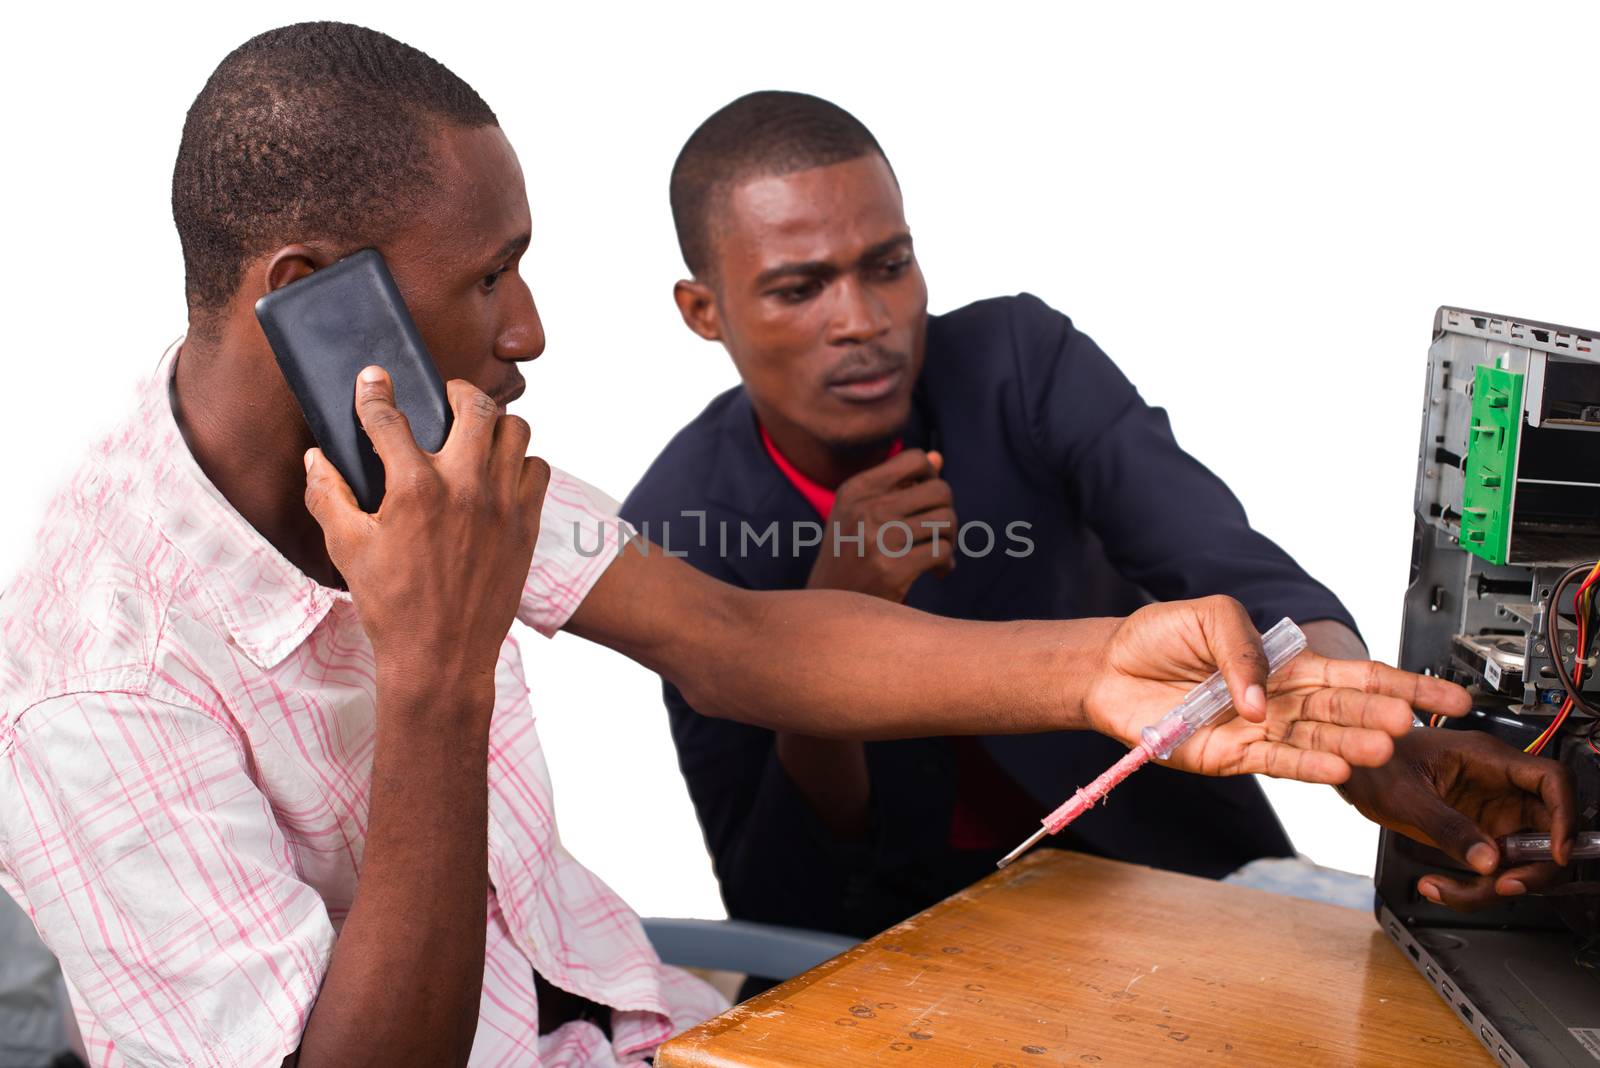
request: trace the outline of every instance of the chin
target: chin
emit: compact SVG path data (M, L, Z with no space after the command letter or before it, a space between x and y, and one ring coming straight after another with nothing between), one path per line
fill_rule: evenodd
M817 436L832 451L842 453L869 452L887 447L902 436L905 430L906 418L904 414L898 419L856 420L852 426L837 425Z

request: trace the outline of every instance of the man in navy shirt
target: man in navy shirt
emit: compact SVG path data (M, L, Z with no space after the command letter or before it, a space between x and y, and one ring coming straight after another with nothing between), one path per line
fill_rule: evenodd
M622 509L652 539L720 580L755 589L832 588L873 594L952 618L1003 620L1123 615L1142 602L1227 593L1245 604L1260 629L1292 616L1324 655L1366 656L1344 605L1250 524L1229 488L1176 444L1163 411L1149 406L1105 354L1066 317L1029 294L983 301L931 317L895 175L870 132L840 108L805 94L764 92L742 97L708 119L687 142L672 172L671 203L690 278L674 291L686 325L729 350L744 384L718 397L664 449ZM697 714L670 684L664 687L675 743L730 915L867 936L980 877L1054 805L1123 754L1115 741L1086 733L858 742L790 735ZM1128 780L1110 803L1085 816L1054 844L1216 878L1260 857L1292 856L1293 849L1254 779L1202 779L1155 766ZM1463 856L1487 834L1440 797L1437 768L1467 768L1458 778L1482 792L1505 789L1506 767L1525 758L1506 747L1461 751L1435 732L1415 732L1409 759L1346 787L1363 812ZM1428 878L1421 892L1461 903L1495 893L1491 882Z

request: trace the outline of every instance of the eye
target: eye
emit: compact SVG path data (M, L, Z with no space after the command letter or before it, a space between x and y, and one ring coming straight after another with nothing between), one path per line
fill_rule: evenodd
M481 284L486 291L492 291L496 286L500 278L510 268L506 267L502 267L493 272L484 276L481 280Z
M909 254L881 262L878 266L879 273L886 277L892 278L904 273L910 267L912 260Z
M782 287L770 291L770 295L785 303L792 304L798 304L806 302L816 296L821 290L821 283L815 280L810 280L796 285Z

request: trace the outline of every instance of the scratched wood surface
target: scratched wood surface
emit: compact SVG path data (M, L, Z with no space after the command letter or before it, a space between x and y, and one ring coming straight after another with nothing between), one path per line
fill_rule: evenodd
M731 1068L735 1066L976 1065L982 1068L1030 1068L1037 1065L1131 1065L1461 1066L1478 1068L1493 1062L1378 928L1370 914L1046 848L864 944L681 1035L661 1048L655 1063L662 1068Z

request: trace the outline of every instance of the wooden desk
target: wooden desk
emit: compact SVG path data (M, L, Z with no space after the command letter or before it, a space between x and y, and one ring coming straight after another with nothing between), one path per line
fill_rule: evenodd
M1484 1066L1493 1062L1367 914L1046 848L840 956L677 1037L660 1049L655 1063L662 1068L730 1068L734 1066L977 1065L983 1068L1029 1068L1036 1065L1261 1065Z

